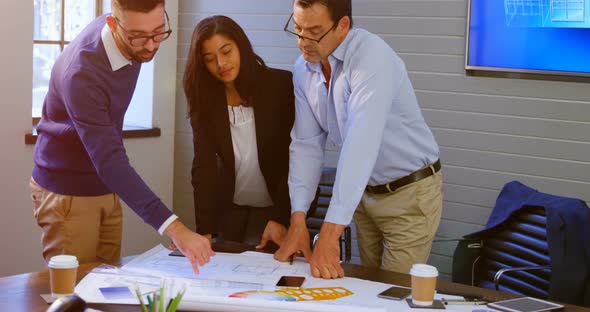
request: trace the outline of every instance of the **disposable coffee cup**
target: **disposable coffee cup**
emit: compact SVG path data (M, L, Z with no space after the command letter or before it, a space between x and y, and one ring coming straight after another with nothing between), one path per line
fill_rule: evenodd
M412 304L420 306L431 306L433 303L438 273L437 267L425 264L414 264L410 270L411 280L411 284Z
M50 275L51 295L53 298L57 298L73 294L76 282L76 275L79 264L77 258L71 255L59 255L51 258L48 264Z

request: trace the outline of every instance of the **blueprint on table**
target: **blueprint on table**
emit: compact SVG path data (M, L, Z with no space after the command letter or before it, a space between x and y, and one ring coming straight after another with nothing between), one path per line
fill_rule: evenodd
M204 280L225 281L260 284L274 286L282 275L310 277L309 264L302 260L296 260L292 264L276 261L270 256L263 255L257 256L254 262L252 253L245 254L217 253L205 266L199 267L199 275L194 274L188 258L168 255L171 251L159 245L136 257L132 261L120 268L125 271L139 273L161 277L177 277Z

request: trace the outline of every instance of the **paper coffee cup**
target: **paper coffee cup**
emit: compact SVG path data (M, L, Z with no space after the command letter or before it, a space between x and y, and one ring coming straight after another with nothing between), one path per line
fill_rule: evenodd
M64 296L73 294L76 282L76 275L79 264L76 257L71 255L59 255L51 258L48 264L50 272L50 276L51 294L53 298L58 298Z
M425 264L414 264L410 270L411 280L412 303L415 305L424 306L429 306L433 304L434 297L438 272L437 268L433 266Z

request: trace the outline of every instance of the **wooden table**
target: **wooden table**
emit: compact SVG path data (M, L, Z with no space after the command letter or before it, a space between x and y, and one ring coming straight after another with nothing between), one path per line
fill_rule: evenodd
M48 269L43 271L5 277L0 278L0 311L26 311L37 312L46 311L48 305L39 295L50 293L49 276ZM406 286L410 286L410 275L375 269L368 269L358 265L344 264L344 269L347 276L360 278L375 281ZM493 301L518 297L516 295L439 280L437 286L438 293L455 292L470 293L483 295L485 299ZM139 312L140 308L136 305L123 305L91 304L92 308L105 311ZM214 250L221 252L241 252L249 249L242 244L223 242L214 245ZM77 277L79 281L99 263L80 265ZM581 311L590 312L590 309L571 305L566 305L565 311L570 312ZM130 258L123 258L122 263L128 262Z

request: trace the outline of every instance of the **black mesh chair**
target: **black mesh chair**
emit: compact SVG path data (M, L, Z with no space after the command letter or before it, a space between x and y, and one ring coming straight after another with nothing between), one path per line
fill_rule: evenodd
M475 238L467 238L460 241L454 253L453 270L453 281L480 287L499 290L517 294L546 299L549 295L549 283L551 276L549 249L547 239L547 219L544 207L526 206L511 215L508 220L498 227Z
M322 173L316 197L313 204L308 212L306 221L308 230L310 235L310 245L314 246L319 234L320 229L326 215L332 195L333 185L335 180L336 172L336 168L325 168ZM347 263L351 261L352 237L350 226L346 226L340 238L340 257L343 262Z
M540 192L517 181L512 181L505 184L497 198L496 202L484 229L464 236L457 246L453 258L453 281L466 284L562 302L572 304L590 306L590 209L584 200L566 197Z

